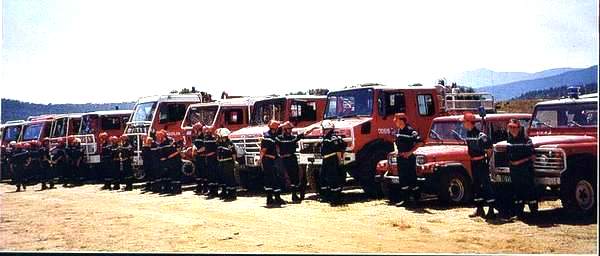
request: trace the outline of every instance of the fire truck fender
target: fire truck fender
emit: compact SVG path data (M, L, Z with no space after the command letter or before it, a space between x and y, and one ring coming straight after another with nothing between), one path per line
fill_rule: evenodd
M348 170L353 177L357 179L365 192L372 197L381 197L382 193L380 185L375 180L375 171L377 163L381 160L386 159L388 153L393 150L393 144L392 144L381 139L374 140L366 145L358 152L356 164Z
M394 147L393 143L386 141L382 139L377 139L375 140L370 142L365 145L357 154L356 160L359 162L371 158L373 153L383 151L387 153L394 151Z

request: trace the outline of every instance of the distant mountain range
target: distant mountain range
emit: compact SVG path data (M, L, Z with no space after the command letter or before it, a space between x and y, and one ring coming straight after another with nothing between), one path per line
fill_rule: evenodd
M492 70L482 68L470 71L467 71L448 77L448 80L458 83L460 85L467 86L475 88L492 86L525 80L532 80L547 77L558 75L566 72L580 70L576 68L559 68L546 70L534 73L518 72L496 72Z
M2 123L12 120L24 120L28 118L26 117L44 114L80 113L105 110L113 110L117 107L122 110L133 109L135 102L110 103L94 104L90 103L86 104L38 104L9 99L1 99L1 111L0 115Z
M598 76L598 66L595 65L591 67L583 69L578 69L561 73L557 75L528 80L524 80L486 87L477 88L477 91L488 92L494 96L496 100L508 100L517 97L526 92L537 90L542 90L555 87L568 86L582 86L592 84L597 84Z

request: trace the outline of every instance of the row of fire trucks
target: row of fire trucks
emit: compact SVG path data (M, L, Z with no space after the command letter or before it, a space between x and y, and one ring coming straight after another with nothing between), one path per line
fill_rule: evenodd
M394 186L399 183L395 163L393 114L405 113L410 123L422 136L427 145L416 150L418 174L425 187L444 201L457 203L470 201L470 165L464 142L465 132L460 126L459 115L467 111L480 113L479 125L489 133L496 144L492 170L494 181L506 182L506 166L502 160L502 143L506 138L506 124L509 118L516 118L527 128L530 136L540 137L536 165L542 174L539 181L551 190L561 188L562 194L568 194L565 185L583 195L562 195L566 205L595 204L596 187L595 180L597 169L583 174L570 174L571 166L587 170L596 160L597 119L590 123L584 123L574 117L580 111L595 118L596 113L586 107L565 107L575 104L597 104L597 97L573 95L568 99L537 105L533 115L514 113L496 113L493 95L486 93L464 93L441 82L433 86L388 86L376 84L364 84L330 92L326 96L292 95L277 97L227 97L214 101L202 94L173 94L139 98L132 111L114 111L32 117L25 121L7 123L2 126L2 146L11 141L36 141L49 136L54 144L57 139L72 135L80 137L85 148L86 160L90 165L99 162L97 136L102 130L117 135L121 133L128 136L134 147L134 177L144 179L142 151L142 141L156 131L164 129L179 144L182 155L191 144L192 125L199 122L219 128L224 127L232 131L229 137L236 147L239 162L237 179L246 188L261 187L261 173L259 163L260 142L270 120L289 121L295 125L294 133L312 129L299 143L298 156L300 166L309 176L309 183L315 187L317 181L310 177L323 161L319 152L321 132L320 122L326 118L335 124L334 132L347 143L343 159L344 173L360 184L364 191L371 196L385 195L393 199ZM587 183L577 179L560 182L562 175L585 178ZM563 143L578 145L562 148ZM194 164L183 155L188 164ZM592 198L584 200L585 195ZM582 150L579 144L585 144Z

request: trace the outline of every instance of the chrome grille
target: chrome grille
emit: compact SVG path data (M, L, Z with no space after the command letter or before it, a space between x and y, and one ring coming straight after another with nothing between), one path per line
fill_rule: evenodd
M545 149L539 148L535 150L536 152L536 158L533 165L535 172L548 173L559 174L566 170L567 167L565 155L564 151L560 149Z
M299 151L299 152L305 154L320 154L320 144L322 143L317 142L305 143L307 142L303 143L302 144Z
M242 138L240 139L232 139L232 141L237 148L244 152L244 154L253 153L259 153L260 151L260 140L257 138Z

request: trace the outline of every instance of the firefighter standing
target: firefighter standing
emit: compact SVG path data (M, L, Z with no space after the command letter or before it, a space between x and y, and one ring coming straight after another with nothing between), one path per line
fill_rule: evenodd
M204 126L201 122L197 122L197 123L193 125L193 130L194 136L192 139L193 147L194 153L193 151L195 165L196 181L197 184L196 191L197 194L205 194L208 192L207 173L206 161L204 143Z
M319 176L321 198L325 201L329 201L332 205L337 205L341 203L342 189L343 182L341 172L341 165L343 158L343 153L346 147L346 145L341 137L334 135L334 124L329 120L324 120L321 124L323 132L323 137L321 145L322 164Z
M110 157L110 161L108 165L108 169L106 170L107 176L104 182L108 183L108 189L111 189L111 186L118 178L119 173L120 163L118 156L118 148L119 138L115 136L110 136L109 141L110 145L107 147L106 158ZM118 182L112 189L120 189Z
M213 134L215 129L211 126L204 126L203 130L204 136L203 143L202 147L197 151L204 152L206 172L208 185L208 198L214 198L218 196L219 169L219 165L217 157L217 142Z
M509 144L507 148L507 153L509 160L510 175L514 193L513 201L514 205L514 214L521 216L525 204L528 205L530 212L535 213L538 208L537 197L534 180L533 161L535 154L534 147L531 140L526 135L524 131L521 127L519 121L515 119L511 119L508 124L509 135L507 141Z
M280 123L274 120L271 120L268 125L269 130L263 134L263 138L260 145L260 160L264 177L264 187L267 197L266 206L279 206L286 203L280 196L281 191L280 184L280 178L277 174L275 166L277 158L276 145L275 141Z
M147 136L144 141L142 148L143 170L146 175L147 181L145 188L147 191L151 191L153 188L154 180L157 174L158 164L156 160L157 144L151 136Z
M466 112L461 119L466 130L467 128L466 138L468 153L471 159L471 165L473 180L473 189L474 201L477 207L475 212L468 216L473 217L481 216L491 220L496 216L494 211L495 205L495 195L491 185L489 174L489 166L486 157L491 156L492 142L484 132L482 132L475 126L476 118L471 112ZM485 215L484 208L484 204L488 204L488 211Z
M65 140L61 138L57 140L57 145L50 149L51 163L50 161L51 179L53 180L57 178L57 177L64 182L64 178L65 170L67 167L67 158L65 148Z
M54 184L53 179L51 167L51 161L49 143L49 138L44 138L41 145L38 150L39 158L40 158L39 165L41 178L42 190L54 188Z
M65 179L65 183L62 185L66 186L69 181L71 181L72 185L80 184L81 168L81 164L83 157L83 151L81 145L81 139L70 136L68 138L69 145L67 148L67 156L69 168L66 173L67 175L67 179Z
M217 157L218 157L220 173L223 191L222 199L226 201L232 201L237 199L236 190L237 186L235 178L236 151L234 144L230 141L228 137L231 132L226 128L221 128L217 130L218 139L217 146Z
M296 135L291 134L294 127L292 123L286 120L280 127L282 129L282 133L275 139L278 156L280 158L283 168L290 180L291 202L298 203L303 199L306 187L306 174L299 172L298 160L296 154L297 143L307 134L318 127L316 126L302 134ZM297 195L299 191L300 196Z
M181 193L181 183L180 179L181 169L181 156L173 139L167 136L166 130L161 130L156 133L157 139L159 143L158 147L158 151L160 162L159 164L160 168L160 174L161 192L179 194Z
M13 179L15 184L17 188L16 192L20 192L22 186L24 191L26 188L25 181L24 179L26 166L30 163L31 159L30 152L25 148L25 143L21 142L20 143L16 143L15 148L11 155L11 159L10 159L13 171Z
M394 123L398 129L396 133L395 144L398 151L397 160L399 179L401 184L400 199L396 206L403 206L406 202L412 198L411 202L414 203L420 198L420 189L417 183L416 166L416 160L413 152L422 144L422 140L418 132L415 130L408 124L406 115L402 113L397 113L394 117Z
M132 188L133 177L132 162L133 148L131 144L129 143L127 135L121 135L118 148L119 168L119 174L115 184L116 189L119 189L119 184L125 184L125 191L131 191L133 187Z
M100 175L104 181L104 185L101 189L105 190L110 189L109 170L112 164L112 145L109 141L108 133L104 132L98 135L98 140L100 148L99 153L100 151Z

